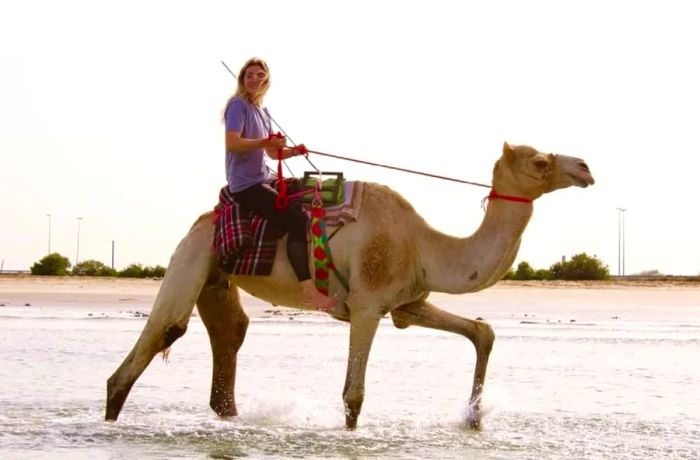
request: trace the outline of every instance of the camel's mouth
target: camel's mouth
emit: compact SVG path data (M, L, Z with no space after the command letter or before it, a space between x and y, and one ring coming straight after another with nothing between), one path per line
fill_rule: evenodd
M594 185L595 181L591 175L587 175L584 177L572 174L569 174L569 176L577 187L586 188L590 185Z

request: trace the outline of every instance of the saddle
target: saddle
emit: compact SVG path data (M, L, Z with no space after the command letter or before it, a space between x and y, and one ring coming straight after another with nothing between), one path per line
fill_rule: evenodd
M285 235L282 230L256 214L245 208L235 201L227 186L223 186L219 195L219 202L214 209L215 233L212 250L216 253L218 266L226 273L236 275L260 275L265 276L271 273L276 253L278 239ZM322 205L325 211L324 225L334 227L338 227L355 220L359 204L355 198L362 195L356 191L361 183L344 181L341 173L332 173L322 172L323 176L336 176L322 181L321 193ZM314 197L313 189L319 180L315 173L307 172L302 179L285 179L290 198L300 200L305 209L310 211ZM307 238L312 239L310 230Z

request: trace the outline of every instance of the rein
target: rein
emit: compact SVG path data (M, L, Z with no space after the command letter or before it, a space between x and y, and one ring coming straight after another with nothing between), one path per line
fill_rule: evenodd
M465 184L487 188L491 188L491 185L469 181L413 170L351 158L318 151L309 150L302 144L297 145L270 114L266 112L270 119L280 131L282 135L288 139L295 149L299 150L306 160L316 172L320 174L322 172L316 166L308 157L308 153L364 164L373 166L380 167L423 176ZM281 157L282 155L278 151L278 175L281 179L281 166L283 162L286 165ZM288 199L279 199L277 203L279 209L282 209L288 205ZM224 61L220 62L232 76L236 79L235 73L228 67ZM280 133L270 134L270 137L279 137Z
M320 155L353 162L390 169L434 178L456 182L466 184L488 188L490 188L490 185L474 182L433 174L398 167L351 158L312 150L308 150L309 153Z

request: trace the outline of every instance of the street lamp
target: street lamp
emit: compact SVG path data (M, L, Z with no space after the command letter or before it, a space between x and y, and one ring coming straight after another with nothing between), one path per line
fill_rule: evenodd
M48 254L51 254L51 219L52 215L50 214L46 214L46 215L48 218Z
M77 243L76 256L76 260L75 265L77 265L79 260L79 251L80 237L80 233L81 221L84 219L81 217L77 217L78 224L77 231Z
M618 215L618 276L625 276L625 213L628 209L617 207Z

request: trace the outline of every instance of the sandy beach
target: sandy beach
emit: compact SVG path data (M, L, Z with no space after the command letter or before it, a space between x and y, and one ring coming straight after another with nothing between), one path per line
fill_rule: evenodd
M465 295L476 304L484 306L500 306L504 304L518 304L526 308L534 307L527 299L537 299L548 298L551 305L562 305L583 297L606 304L625 305L629 299L643 297L649 305L696 306L700 303L700 279L696 277L675 277L662 279L638 278L603 281L503 281L482 291ZM130 309L148 313L159 290L162 280L106 277L60 277L2 274L0 278L0 307L42 306L49 305L55 307L91 307L95 305L110 309ZM275 312L294 313L295 309L277 308L246 293L240 292L248 316L255 317ZM429 299L438 303L455 297L449 294L433 293Z
M90 308L99 304L100 309L117 310L130 310L145 313L149 313L161 285L162 279L147 279L104 277L63 277L20 275L1 275L0 280L0 307L40 307L49 305L55 308L67 307L74 308L79 307ZM271 310L271 305L250 296L245 293L241 293L248 315L252 317L264 315ZM198 314L195 307L194 314ZM285 309L291 312L295 310Z

